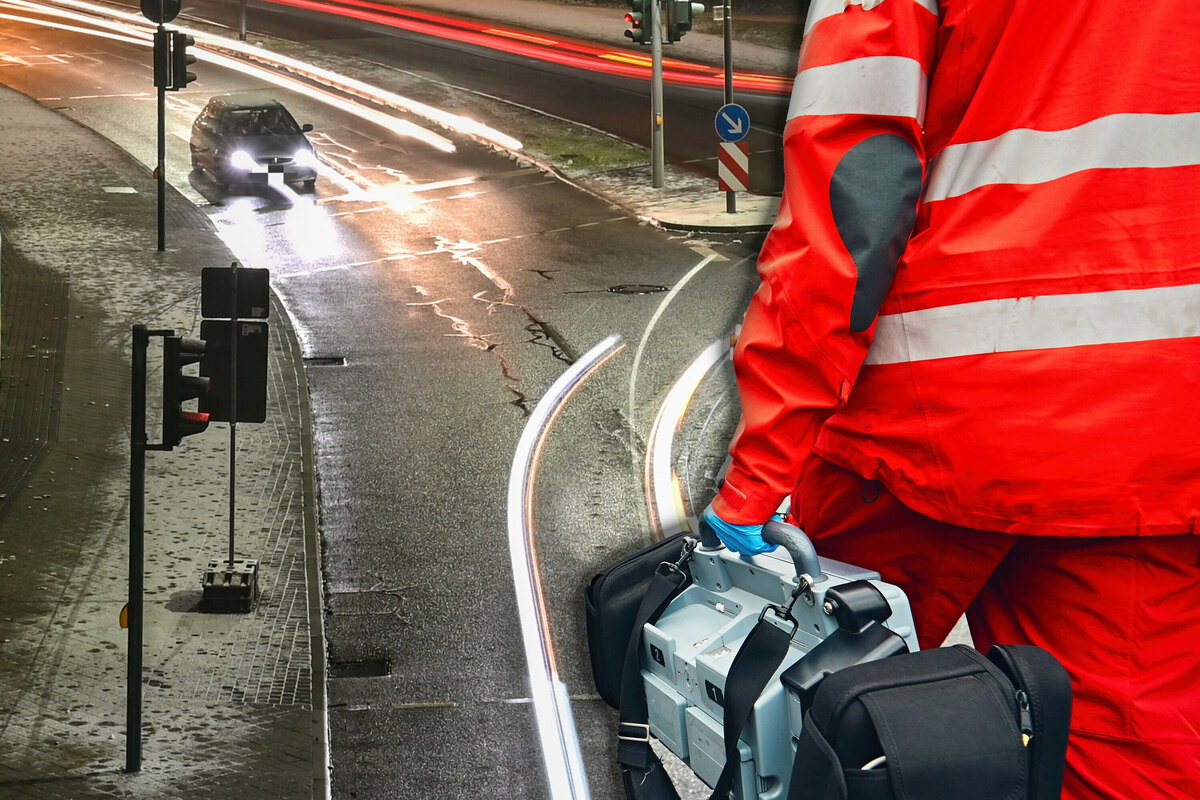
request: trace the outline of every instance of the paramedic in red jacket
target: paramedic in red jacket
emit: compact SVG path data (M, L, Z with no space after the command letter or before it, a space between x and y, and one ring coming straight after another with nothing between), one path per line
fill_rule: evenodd
M922 647L938 646L965 609L977 647L996 641L1039 644L1057 655L1071 673L1076 697L1064 798L1200 798L1200 375L1200 3L1010 0L812 0L785 135L786 186L780 213L760 255L761 286L751 303L734 354L743 411L727 479L706 514L729 546L747 553L764 550L759 528L790 494L792 510L824 555L877 568L912 598Z

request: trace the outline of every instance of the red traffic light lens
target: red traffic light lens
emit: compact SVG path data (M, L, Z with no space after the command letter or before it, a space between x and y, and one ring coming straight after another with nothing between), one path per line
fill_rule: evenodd
M211 415L207 412L180 412L180 418L190 422L207 424Z

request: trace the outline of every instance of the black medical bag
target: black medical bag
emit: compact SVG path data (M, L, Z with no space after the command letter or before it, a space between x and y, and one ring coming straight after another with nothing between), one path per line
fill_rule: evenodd
M1051 654L1034 646L994 645L985 656L963 644L852 666L826 677L814 694L811 708L806 712L791 776L792 796L813 800L959 800L1049 800L1060 797L1071 707L1071 687L1066 671Z

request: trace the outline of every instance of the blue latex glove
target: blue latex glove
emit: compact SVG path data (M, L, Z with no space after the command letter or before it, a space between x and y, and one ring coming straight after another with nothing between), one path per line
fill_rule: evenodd
M763 525L743 525L726 522L715 513L711 505L702 512L701 519L709 525L725 545L730 549L742 555L753 555L768 552L775 549L776 545L766 543L762 537L762 531Z

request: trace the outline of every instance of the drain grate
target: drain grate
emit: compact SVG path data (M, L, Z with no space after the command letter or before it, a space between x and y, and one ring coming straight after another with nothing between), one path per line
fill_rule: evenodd
M644 284L623 284L607 288L609 292L621 294L644 294L659 293L668 291L668 287L660 285Z
M333 678L354 678L385 677L390 676L390 663L385 659L365 659L367 660L343 661L330 661L328 667L328 677Z
M302 359L306 366L344 366L346 362L344 357L340 356L314 356Z

